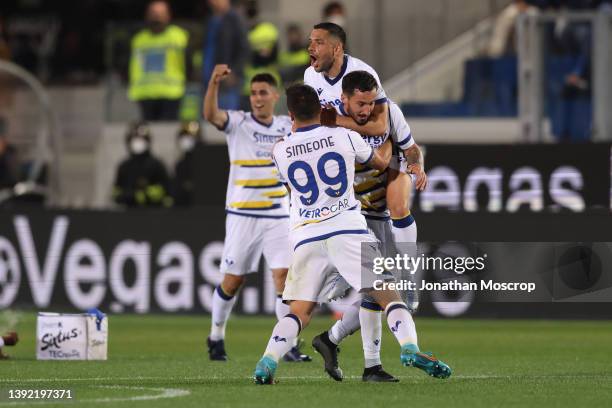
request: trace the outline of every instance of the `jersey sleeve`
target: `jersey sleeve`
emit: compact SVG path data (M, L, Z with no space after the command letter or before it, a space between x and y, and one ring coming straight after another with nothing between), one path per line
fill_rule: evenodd
M355 157L357 162L361 164L365 164L371 160L374 154L374 149L366 142L363 139L359 134L353 131L349 131L347 134L350 144L355 153Z
M276 157L277 154L280 154L282 147L283 143L281 141L276 143L273 149L272 156L272 158L278 172L279 181L284 184L287 184L286 178L284 174L283 170L279 164Z
M404 116L400 108L397 104L390 102L389 105L389 112L390 120L389 118L391 133L391 137L395 145L399 147L400 149L405 150L415 144L414 138L412 136L411 129Z
M238 126L246 117L245 111L227 110L228 118L226 122L220 130L221 130L229 136L235 133Z

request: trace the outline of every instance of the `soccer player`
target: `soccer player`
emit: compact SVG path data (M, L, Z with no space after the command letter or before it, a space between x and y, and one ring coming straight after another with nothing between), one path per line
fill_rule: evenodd
M223 282L214 290L212 305L212 317L211 330L207 341L210 360L227 361L224 342L226 325L238 292L244 283L246 274L257 269L262 253L271 269L277 294L276 314L279 319L288 313L288 306L283 303L281 298L290 260L290 248L288 243L289 217L287 192L280 181L271 156L272 146L290 131L292 125L288 116L273 116L275 105L279 98L276 81L272 75L265 73L257 74L251 81L251 112L222 110L218 106L219 83L230 75L230 67L220 64L214 68L204 100L204 118L216 127L226 133L230 160L230 171L226 199L226 234L220 272L224 274ZM284 358L288 361L311 361L310 357L300 353L296 340Z
M329 128L320 125L320 108L316 91L307 85L295 85L287 89L287 103L290 115L294 121L294 132L276 144L273 150L273 157L281 177L291 191L290 232L289 237L294 251L282 298L290 304L290 312L276 324L263 356L256 365L254 381L259 384L273 384L279 359L290 349L292 342L309 322L317 302L325 301L326 292L331 289L338 274L354 288L372 296L386 312L388 325L401 347L400 359L404 365L417 367L436 377L447 378L451 373L450 368L429 353L421 353L418 346L415 325L406 305L395 290L373 290L375 280L380 279L372 270L372 260L380 254L375 237L369 233L366 222L352 188L355 176L355 161L383 172L390 160L390 144L383 145L382 151L375 150L363 140L359 134L343 128Z
M353 130L363 135L383 135L389 126L389 109L400 110L397 106L389 103L376 71L363 61L344 53L346 34L342 28L334 23L325 22L315 25L311 31L308 50L311 58L311 66L304 72L304 83L314 88L318 92L320 103L325 108L322 118L324 124L340 126ZM350 117L342 114L342 79L346 74L356 70L362 70L371 74L377 80L378 88L374 107L368 120L362 123L358 123ZM408 207L408 200L411 184L410 176L390 169L387 190L387 204L393 220L392 232L395 242L416 242L417 227ZM416 188L422 190L426 185L426 177L423 169L420 151L416 145L410 144L411 134L407 133L395 144L407 153L409 169L416 177Z
M383 370L380 355L382 327L380 321L381 309L372 298L366 298L348 307L342 319L329 330L313 338L313 346L325 360L325 369L331 377L337 380L342 380L342 370L338 367L337 347L344 338L352 334L360 328L360 317L368 323L361 330L364 351L365 367L362 380L374 382L396 382L397 379ZM389 211L386 204L388 171L380 171L357 163L354 190L361 204L362 212L366 219L369 229L380 243L383 254L387 257L395 257L397 251L393 238ZM359 124L367 122L374 107L379 85L374 76L365 71L352 71L344 76L342 81L341 112ZM410 132L400 109L389 109L389 126L383 135L362 137L374 149L391 139L396 146L402 136ZM391 165L398 170L406 163L399 161L399 156L394 156ZM412 138L405 144L408 149L415 143Z
M404 152L405 158L398 155L394 162L402 162L405 170L388 168L384 183L379 182L369 187L374 189L371 193L376 195L384 193L386 201L384 205L371 208L368 217L391 217L392 221L390 238L396 243L407 243L416 242L417 236L416 223L409 210L408 204L412 180L404 171L409 171L415 176L417 189L421 190L426 187L427 179L424 171L421 152L411 136L410 129L398 106L388 101L377 74L374 69L362 61L344 53L346 34L340 26L332 23L321 23L315 25L310 35L309 52L311 59L311 66L305 71L304 82L317 90L321 105L335 109L324 109L325 123L344 127L354 130L363 135L382 135L389 130L391 116L396 119L395 146ZM375 306L365 302L362 309L350 308L345 314L339 324L347 324L342 332L350 334L359 328L359 320L369 329L362 331L362 336L372 336L364 341L364 354L371 356L365 361L364 381L394 381L393 377L383 371L379 363L381 327L380 314L371 309ZM349 73L357 70L366 71L374 77L378 85L375 102L375 106L367 120L356 121L344 111L342 100L342 78ZM335 371L332 356L326 362L331 376L337 380L342 371ZM414 312L418 306L418 300L414 292L409 307Z

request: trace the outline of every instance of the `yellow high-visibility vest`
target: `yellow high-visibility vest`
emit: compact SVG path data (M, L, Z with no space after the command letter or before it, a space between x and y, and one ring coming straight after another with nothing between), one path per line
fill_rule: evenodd
M189 35L187 31L175 25L169 25L163 32L156 34L147 29L142 30L133 37L131 50L129 99L137 101L147 99L178 99L182 97L185 91L185 55Z
M272 49L275 45L278 39L278 30L274 24L267 22L263 22L257 24L248 34L248 38L251 49L260 51L266 49ZM244 82L242 91L243 95L250 95L251 91L251 87L250 83L252 78L259 73L269 73L275 78L280 89L282 83L276 62L264 66L255 67L251 64L246 65L244 69Z
M310 64L310 55L306 49L302 49L295 51L284 51L280 53L279 58L279 65L283 68L289 67L293 67L306 66Z

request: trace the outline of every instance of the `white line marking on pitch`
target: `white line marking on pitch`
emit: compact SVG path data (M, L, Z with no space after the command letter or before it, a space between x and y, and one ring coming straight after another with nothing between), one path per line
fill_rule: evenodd
M31 404L56 404L77 402L96 403L103 403L136 401L153 400L171 398L175 398L190 395L191 391L182 389L164 388L146 387L130 386L113 385L111 386L93 386L96 388L121 389L137 390L159 392L159 394L150 394L128 397L114 397L87 399L77 399L79 398L69 399L39 400L26 399L18 401L4 402L0 402L0 406L15 406L22 405L26 403Z
M109 377L50 378L28 379L0 379L0 383L21 383L50 382L70 382L93 381L166 381L170 380L181 381L224 380L242 380L253 378L249 376L232 377L226 376L197 376L195 377ZM454 375L450 379L502 379L525 378L537 379L556 378L573 378L571 379L583 378L587 379L592 378L606 378L610 376L606 375L596 375L592 374L578 375L568 374L566 375L561 374L557 375ZM325 379L330 377L321 375L323 376L280 376L276 379L283 380L297 380L320 379ZM346 376L345 379L361 379L361 376ZM416 379L420 377L411 377L399 376L399 378L408 379Z

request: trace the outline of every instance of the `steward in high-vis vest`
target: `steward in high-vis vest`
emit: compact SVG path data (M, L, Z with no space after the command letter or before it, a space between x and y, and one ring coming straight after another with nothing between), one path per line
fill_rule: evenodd
M251 82L252 78L261 73L267 73L273 76L277 84L281 84L281 78L278 69L278 30L273 24L266 22L262 22L257 24L249 31L248 36L249 43L251 50L251 58L249 63L245 68L245 81L242 92L243 94L243 104L248 107L248 102L251 91Z
M148 5L146 16L148 27L137 33L132 40L129 73L129 98L139 103L143 119L148 121L165 120L176 120L181 99L185 92L186 70L186 54L189 37L187 31L175 25L170 24L170 12L168 4L164 1L154 1Z
M299 25L293 23L288 25L286 31L287 45L287 49L279 54L279 69L285 88L293 83L302 80L305 69L310 65L310 56L307 49L307 45L304 42L304 36Z

